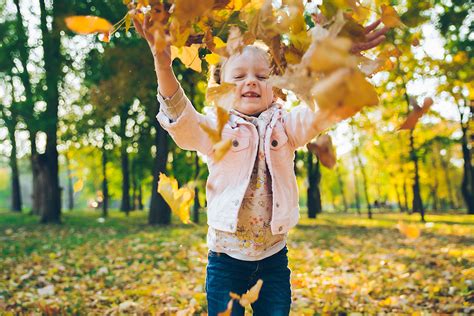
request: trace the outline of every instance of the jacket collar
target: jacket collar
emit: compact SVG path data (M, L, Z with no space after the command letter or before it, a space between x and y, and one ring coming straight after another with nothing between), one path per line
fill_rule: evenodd
M250 121L251 117L241 113L234 109L229 110L230 116L228 124L233 128L237 127L238 124L252 124ZM271 117L280 109L282 108L282 105L278 103L273 103L270 107L260 114L260 115L268 113L266 112L271 112Z

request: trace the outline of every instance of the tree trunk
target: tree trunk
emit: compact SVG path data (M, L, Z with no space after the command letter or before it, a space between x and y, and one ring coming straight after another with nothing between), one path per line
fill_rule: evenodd
M138 192L136 174L136 163L135 159L132 159L131 175L132 189L132 204L131 206L132 210L136 210L138 209L137 202L137 198Z
M67 180L67 184L68 204L68 208L69 210L73 210L74 206L74 197L73 184L70 166L70 161L68 153L66 153L65 156L66 164Z
M362 177L363 183L364 193L367 205L368 211L368 218L372 220L372 212L371 205L369 197L368 188L367 178L364 165L363 164L360 156L359 145L355 146L356 157L358 162Z
M411 160L414 164L414 174L413 193L413 197L412 212L419 212L421 217L421 221L423 222L425 221L424 216L424 209L421 197L420 191L419 176L418 163L418 159L416 151L414 146L414 142L413 129L410 129L410 156Z
M315 165L314 162L314 155L308 150L307 155L308 184L307 195L307 206L308 218L316 218L317 214L322 213L322 208L320 188L321 175L320 168L320 164L318 159Z
M336 165L336 173L341 195L343 203L344 210L344 214L348 212L348 208L347 201L345 196L344 185L341 173L338 165Z
M150 205L150 210L148 220L148 224L153 225L160 224L167 225L171 223L171 212L169 207L162 197L157 191L158 187L159 173L165 173L169 149L168 144L167 133L155 120L154 124L156 132L155 137L156 155L154 159L153 174L153 181Z
M432 206L432 210L434 211L438 211L439 210L438 189L439 185L437 173L438 168L436 155L438 155L439 151L437 146L435 147L436 151L437 152L432 152L433 156L431 160L432 173L433 177L433 182L431 186L431 196L433 200Z
M107 169L107 153L105 147L105 128L103 129L104 135L104 143L102 146L102 196L103 194L102 199L103 199L102 204L102 217L107 219L108 215L108 207L109 199L108 190Z
M17 160L17 145L16 140L15 133L17 122L16 115L12 113L11 118L4 118L6 123L7 127L12 148L9 161L11 172L11 207L12 211L18 212L22 212L22 206L21 191L19 175Z
M142 190L142 186L141 182L139 182L138 187L138 198L137 196L138 202L138 209L142 211L144 209L143 200Z
M198 184L199 178L198 180L200 169L199 162L199 158L196 151L195 156L195 182L194 191L195 197L194 195L193 215L193 222L195 223L199 223L199 213L200 205L199 198L198 194L199 194Z
M128 143L125 131L126 129L126 123L128 115L128 107L124 105L120 110L120 126L121 148L121 161L122 183L122 196L120 209L125 212L128 217L130 210L130 191L129 168L129 160L127 151L127 147Z
M46 172L46 185L42 187L45 193L44 206L41 218L42 223L61 223L61 194L59 184L59 172L57 144L58 113L59 99L59 79L61 75L61 55L60 51L61 39L60 29L57 24L59 18L63 18L63 14L65 10L66 3L59 1L54 2L52 19L51 24L51 31L48 30L47 23L47 14L44 0L40 0L41 18L41 31L43 43L44 58L43 56L47 87L46 96L46 105L44 128L46 135L46 146L45 159L39 159L45 162Z
M358 215L361 215L360 202L359 192L358 190L357 171L356 169L355 158L353 154L352 156L353 172L354 190L355 199L356 209Z
M463 164L463 178L461 187L461 191L467 207L467 213L473 215L474 213L474 169L471 163L471 153L468 144L468 123L464 124L461 121L462 131L461 143L464 163Z

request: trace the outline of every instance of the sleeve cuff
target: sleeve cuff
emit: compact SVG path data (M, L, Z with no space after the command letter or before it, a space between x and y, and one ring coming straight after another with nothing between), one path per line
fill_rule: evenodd
M181 86L179 86L177 91L170 97L164 98L160 93L158 89L157 94L157 98L160 104L160 110L168 117L174 121L180 116L184 109L186 104L186 97L183 90Z

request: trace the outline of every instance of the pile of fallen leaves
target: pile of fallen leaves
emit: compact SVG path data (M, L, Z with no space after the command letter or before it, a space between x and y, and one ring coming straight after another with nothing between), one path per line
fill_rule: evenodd
M94 213L65 213L63 226L45 226L34 223L35 219L25 215L0 213L0 313L4 315L24 313L65 314L73 313L111 315L127 314L150 315L205 315L207 309L204 288L207 253L205 242L206 225L161 227L147 227L145 214L133 214L130 219L112 212L110 220L96 221ZM289 257L293 298L292 315L312 315L316 313L358 312L371 314L380 313L396 313L420 315L424 313L474 313L474 219L467 216L427 215L427 224L418 223L418 217L403 215L375 215L374 221L352 215L333 215L325 214L316 220L304 219L289 235ZM241 299L258 299L254 292L233 294L233 304L238 304Z

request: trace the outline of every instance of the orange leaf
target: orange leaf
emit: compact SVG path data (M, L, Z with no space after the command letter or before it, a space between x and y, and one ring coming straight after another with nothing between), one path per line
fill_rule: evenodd
M333 146L331 137L325 133L317 138L316 142L308 143L307 146L308 150L309 150L315 154L323 165L331 170L335 166L336 162L336 154Z
M421 233L420 229L415 226L411 225L407 225L400 221L397 225L398 230L404 235L408 238L413 239L415 239L419 237Z
M404 26L404 25L401 21L397 13L393 7L389 6L383 4L381 7L382 10L382 14L381 19L385 26L392 28L400 26Z
M249 305L255 302L258 298L259 297L259 293L263 284L263 282L260 278L253 287L249 289L246 293L241 296L239 303L244 307Z
M182 222L186 224L190 222L190 207L193 202L194 198L194 190L187 188L178 188L178 184L176 179L167 177L166 175L161 173L159 177L158 193L160 193L165 201L170 207L172 212L179 217Z
M233 299L232 299L228 302L227 309L225 311L218 313L218 316L231 316L232 309L233 303Z
M418 104L413 104L413 109L408 116L405 121L399 128L399 130L406 130L413 129L421 116L427 112L428 112L429 108L432 106L433 102L432 98L427 97L429 98L425 98L423 103L423 107L418 106Z
M71 30L79 34L105 33L109 33L113 28L113 26L110 22L105 19L95 16L73 16L65 18L66 26Z

